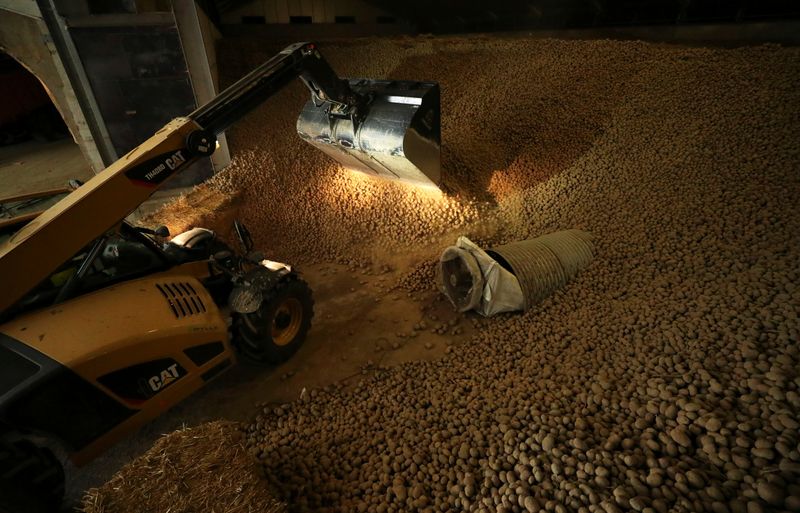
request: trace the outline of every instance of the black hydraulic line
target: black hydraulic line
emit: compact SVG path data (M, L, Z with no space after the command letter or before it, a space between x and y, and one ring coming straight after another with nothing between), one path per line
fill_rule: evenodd
M103 236L96 240L89 252L81 263L77 270L67 281L62 287L57 296L53 304L58 304L70 298L80 282L89 270L105 245L107 237Z
M300 77L316 98L346 111L357 110L362 102L362 98L351 90L346 80L340 79L322 57L314 43L305 42L292 44L225 90L212 100L188 116L195 121L205 130L217 135L240 119L295 78Z
M204 129L216 135L222 132L300 74L297 66L301 56L296 50L287 54L287 49L269 60L226 89L212 100L189 115L196 122Z

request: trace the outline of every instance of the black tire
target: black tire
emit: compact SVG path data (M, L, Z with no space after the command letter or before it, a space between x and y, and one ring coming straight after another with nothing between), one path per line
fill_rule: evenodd
M64 473L62 465L50 450L36 445L30 441L15 437L11 434L0 436L0 513L52 513L58 511L64 494Z
M248 359L258 363L278 364L287 361L299 348L304 342L313 317L313 299L311 290L308 285L295 274L288 274L265 297L259 309L254 314L237 314L235 340L240 353Z

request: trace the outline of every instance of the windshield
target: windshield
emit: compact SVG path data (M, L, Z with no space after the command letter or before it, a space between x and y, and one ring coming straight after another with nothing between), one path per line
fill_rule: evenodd
M66 300L113 284L132 279L165 269L168 265L156 242L143 235L127 223L123 223L118 230L104 235L83 248L60 266L36 287L23 297L11 311L15 315L21 312L53 305Z

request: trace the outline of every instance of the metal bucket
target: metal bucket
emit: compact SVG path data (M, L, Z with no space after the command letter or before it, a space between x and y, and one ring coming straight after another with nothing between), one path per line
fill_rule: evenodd
M297 121L297 131L301 138L332 157L346 167L369 174L419 185L439 185L441 173L440 160L440 92L438 84L429 82L395 81L383 81L363 79L349 79L349 85L353 91L369 99L366 115L354 125L353 119L333 116L329 114L327 103L318 104L313 98L304 107Z

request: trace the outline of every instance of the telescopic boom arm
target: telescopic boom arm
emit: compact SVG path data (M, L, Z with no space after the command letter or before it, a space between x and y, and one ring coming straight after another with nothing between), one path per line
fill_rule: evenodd
M297 43L288 47L231 86L205 105L188 116L210 133L219 134L274 94L298 76L308 88L319 103L328 103L331 115L349 116L364 108L368 99L354 92L350 87L347 80L339 78L327 62L323 58L313 43Z
M266 100L296 77L300 77L311 91L315 101L328 104L330 116L349 117L355 124L369 100L351 91L347 81L339 78L323 58L313 43L297 43L288 47L234 84L204 106L185 117L174 119L155 134L29 223L0 246L0 312L5 311L93 240L115 226L149 197L166 180L201 158L210 156L216 148L216 136Z

